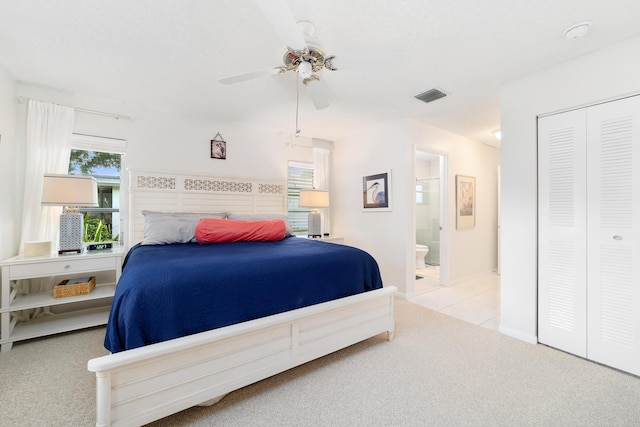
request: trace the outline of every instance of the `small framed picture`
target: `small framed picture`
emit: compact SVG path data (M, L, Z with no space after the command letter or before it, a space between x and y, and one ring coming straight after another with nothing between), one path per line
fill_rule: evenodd
M214 159L226 159L226 142L222 140L221 140L213 139L215 140L211 140L211 158Z
M456 175L456 229L469 229L475 227L475 209L476 181L475 177Z
M363 211L391 211L391 195L390 191L391 187L391 172L390 171L362 177L363 178L362 185L362 201Z

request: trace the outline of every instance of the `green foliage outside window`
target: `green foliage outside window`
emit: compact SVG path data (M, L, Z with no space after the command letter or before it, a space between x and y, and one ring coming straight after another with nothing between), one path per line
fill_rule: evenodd
M119 175L121 159L121 154L103 152L72 149L71 152L69 168L69 172L78 173L85 175L99 174L105 170L117 170Z
M101 218L90 218L90 214L88 212L84 217L84 229L83 242L102 242L119 241L119 235L113 236L111 226Z
M94 176L98 179L98 198L99 204L98 211L91 212L89 207L85 209L83 242L103 242L118 241L119 235L113 235L112 222L112 212L100 212L99 209L110 209L113 205L113 184L101 184L101 178L107 177L112 179L120 177L121 159L121 154L80 149L72 149L70 154L69 173L76 174Z

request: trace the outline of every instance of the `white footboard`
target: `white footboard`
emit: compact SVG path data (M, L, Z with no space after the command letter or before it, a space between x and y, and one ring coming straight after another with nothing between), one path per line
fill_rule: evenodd
M394 332L393 305L395 286L381 289L247 322L93 359L88 362L88 369L96 373L97 385L96 426L139 426L218 397L237 389L353 344L383 332L388 332L390 341Z

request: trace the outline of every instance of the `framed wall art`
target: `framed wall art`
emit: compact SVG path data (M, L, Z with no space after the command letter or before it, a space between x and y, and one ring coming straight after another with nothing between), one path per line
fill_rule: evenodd
M456 175L456 229L469 229L475 227L475 217L476 207L475 203L476 193L476 181L475 177Z
M390 191L391 187L391 171L380 173L363 177L362 186L362 201L363 211L391 211L391 195Z
M221 134L218 132L215 137L211 141L211 151L210 151L212 159L226 159L227 151L226 142L223 138Z

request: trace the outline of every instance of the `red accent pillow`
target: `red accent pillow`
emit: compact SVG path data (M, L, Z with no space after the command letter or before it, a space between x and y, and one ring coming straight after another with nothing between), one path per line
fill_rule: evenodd
M285 236L286 228L283 220L246 221L209 218L203 218L198 223L195 230L195 238L201 244L230 242L243 241L273 241L282 240Z

